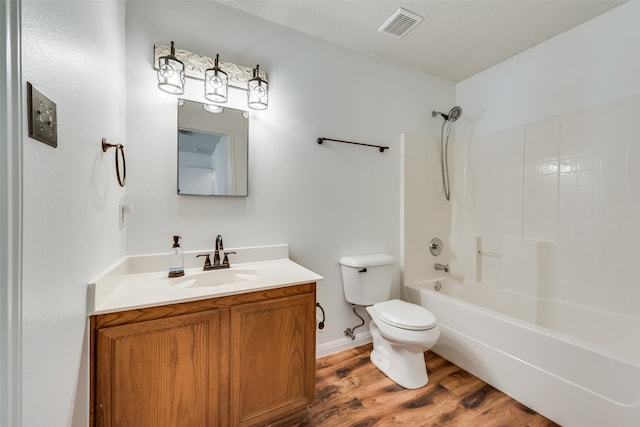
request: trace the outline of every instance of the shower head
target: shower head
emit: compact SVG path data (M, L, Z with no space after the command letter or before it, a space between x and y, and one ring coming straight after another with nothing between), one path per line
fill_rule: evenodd
M462 113L462 109L458 106L454 106L449 112L447 120L454 122L460 117Z
M454 122L461 116L462 112L462 111L461 107L457 106L455 106L450 110L448 114L442 113L443 112L432 111L432 117L436 118L439 114L440 115L447 121Z

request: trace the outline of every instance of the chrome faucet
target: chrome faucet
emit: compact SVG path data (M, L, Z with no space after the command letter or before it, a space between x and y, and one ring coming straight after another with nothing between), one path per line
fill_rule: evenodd
M446 273L450 272L449 271L449 265L447 264L434 263L434 269L436 270L443 271Z

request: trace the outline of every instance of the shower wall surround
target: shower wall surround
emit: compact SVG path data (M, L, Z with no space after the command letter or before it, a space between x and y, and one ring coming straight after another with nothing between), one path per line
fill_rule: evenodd
M480 282L538 298L555 300L603 311L602 315L631 316L627 321L640 321L637 302L640 298L640 287L634 279L640 252L637 248L640 240L640 122L637 118L640 111L640 95L463 141L457 141L459 149L455 156L458 162L453 210L453 233L480 235L482 253L502 254L499 256L479 256ZM535 289L523 289L522 283L506 281L504 277L505 248L510 239L548 242L546 273ZM587 339L598 339L573 322L569 312L546 311L539 306L536 323ZM520 263L515 269L528 269L531 260L510 256L511 263Z
M640 1L627 3L456 85L456 103L465 108L465 115L457 124L457 139L453 145L452 234L479 234L482 251L500 253L507 238L546 242L546 277L538 281L537 288L526 290L502 279L501 257L480 256L480 281L516 292L534 293L536 297L565 302L574 308L589 307L606 317L614 315L627 322L640 322L640 287L637 280L637 263L640 258L640 86L640 45L631 41L640 39ZM539 323L561 329L569 334L580 334L569 312L542 312L537 313ZM630 352L640 359L638 344L631 344ZM615 338L630 341L629 335ZM622 334L615 329L605 334Z

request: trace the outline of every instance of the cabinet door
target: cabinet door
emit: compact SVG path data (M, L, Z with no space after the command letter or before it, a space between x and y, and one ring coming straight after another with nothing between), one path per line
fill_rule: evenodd
M99 329L97 335L96 426L167 427L209 427L218 425L219 398L216 372L219 366L219 339L220 319L217 309L204 312Z
M231 307L230 400L231 425L237 426L262 425L297 411L302 410L314 400L315 345L315 328L314 321L315 295L311 293L234 306Z

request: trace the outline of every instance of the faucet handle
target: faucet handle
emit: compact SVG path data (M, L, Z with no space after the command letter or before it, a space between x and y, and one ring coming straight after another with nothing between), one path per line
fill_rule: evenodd
M224 257L222 263L222 265L226 266L230 266L229 260L228 259L228 255L231 254L236 254L236 252L234 251L227 251L229 252L224 252Z
M205 257L205 260L203 268L204 270L211 269L212 265L211 266L210 255L208 254L200 254L195 257Z

